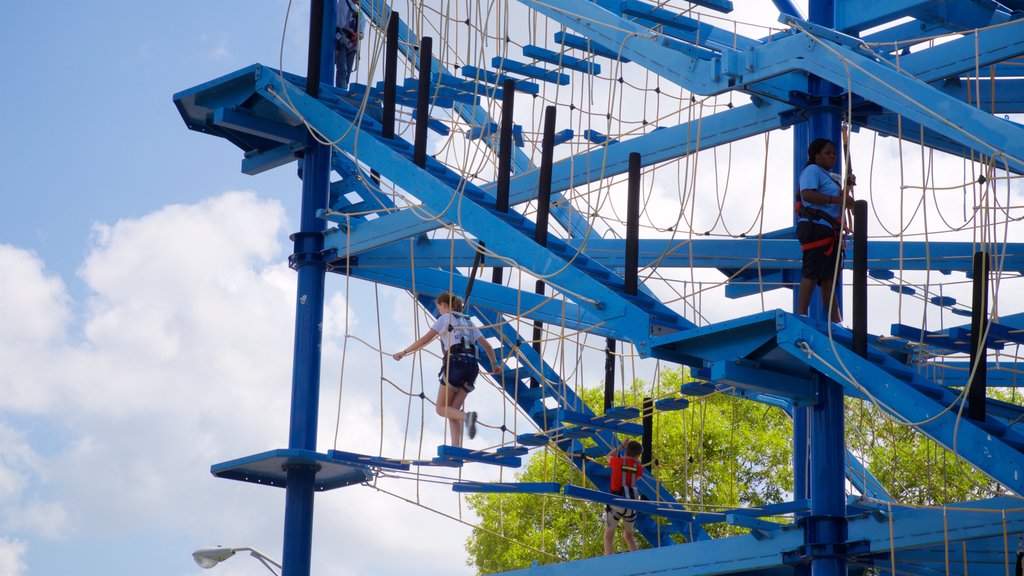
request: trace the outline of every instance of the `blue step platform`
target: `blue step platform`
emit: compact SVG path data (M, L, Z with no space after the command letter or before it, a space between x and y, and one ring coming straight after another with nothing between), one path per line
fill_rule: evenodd
M440 445L438 449L438 460L447 460L457 464L465 462L474 462L507 467L520 467L522 462L520 457L508 453L490 452L482 451L447 445Z

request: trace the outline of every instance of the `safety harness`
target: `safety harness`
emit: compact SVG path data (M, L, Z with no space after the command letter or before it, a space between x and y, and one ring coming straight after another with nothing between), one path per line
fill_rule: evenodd
M832 229L833 233L831 236L807 242L801 244L801 251L806 251L825 246L827 246L824 256L831 256L835 249L838 240L841 236L840 228L841 226L841 217L832 215L818 208L813 208L802 201L798 191L795 199L794 210L798 217L805 219L812 224L818 221L823 221L828 222Z
M641 465L636 459L626 457L622 459L622 464L620 472L620 483L624 498L640 500L642 498L636 485L637 473ZM634 522L637 516L636 510L606 505L606 511L611 514L615 521L624 521L628 523Z

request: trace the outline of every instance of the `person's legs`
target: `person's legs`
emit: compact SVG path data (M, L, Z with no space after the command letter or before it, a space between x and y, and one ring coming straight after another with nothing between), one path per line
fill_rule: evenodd
M458 401L460 407L465 398L465 393L459 389L452 386L441 384L439 388L436 403L436 413L441 416L447 419L451 436L450 441L453 446L462 446L462 433L464 414L460 409L455 407L455 403Z
M355 51L344 47L339 47L339 44L344 44L343 41L336 44L335 55L336 76L335 77L335 86L344 89L348 89L349 80L355 55Z
M842 321L838 303L838 298L834 298L834 283L832 278L823 278L820 283L821 293L821 298L824 306L832 322L838 323Z
M614 553L614 549L613 545L614 541L615 530L618 523L614 518L613 513L610 508L606 505L605 518L605 523L603 543L604 543L604 555L611 555Z
M808 315L809 304L816 284L816 280L809 278L802 278L798 289L797 304L797 312L799 315L806 316Z
M634 536L634 523L630 522L626 523L623 523L623 534L627 544L628 548L631 552L635 552L638 548Z

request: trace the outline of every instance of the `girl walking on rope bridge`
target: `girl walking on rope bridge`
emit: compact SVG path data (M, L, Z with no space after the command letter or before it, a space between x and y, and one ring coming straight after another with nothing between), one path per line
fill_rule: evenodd
M427 332L406 349L393 355L394 360L398 360L424 347L440 334L440 340L444 354L441 370L438 375L440 383L436 403L436 413L448 420L452 446L462 446L462 434L463 426L467 427L470 440L476 436L477 412L464 412L463 408L466 397L475 387L475 383L480 368L477 356L477 346L483 348L491 363L493 374L500 374L502 369L495 356L494 350L480 332L462 312L463 305L460 298L444 291L436 300L438 318Z
M813 141L808 148L808 159L799 179L799 186L797 234L803 255L802 276L798 291L797 313L806 316L814 287L819 285L821 299L833 322L841 322L841 314L834 293L837 268L841 270L843 250L841 236L849 230L849 220L843 219L844 206L851 210L854 202L852 190L856 180L850 173L845 190L841 190L837 178L830 171L836 164L836 146L832 141L820 138Z
M611 492L617 496L633 499L641 499L637 486L637 481L643 474L643 466L640 461L643 450L642 444L635 440L629 440L614 449L608 454L611 471ZM606 505L605 510L604 555L613 555L613 544L616 528L621 519L623 526L623 535L630 551L637 551L637 545L634 538L634 525L637 515L636 510ZM624 448L625 458L618 456Z

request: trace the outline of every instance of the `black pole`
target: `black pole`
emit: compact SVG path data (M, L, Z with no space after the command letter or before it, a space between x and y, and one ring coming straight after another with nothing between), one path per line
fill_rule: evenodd
M534 320L532 336L532 346L540 359L537 367L538 371L543 372L542 347L542 336L543 322L539 320ZM535 286L535 293L543 296L545 292L545 283L541 280L537 280ZM532 376L530 382L530 388L536 388L540 386L540 382L537 378Z
M479 241L471 271L468 280L464 298L463 300L464 306L468 305L477 274L484 260L484 255L483 250L486 245L482 242Z
M536 220L535 241L542 246L547 246L548 224L550 210L551 184L556 113L556 106L548 106L545 111L544 128L542 140L542 155L538 186L538 206ZM541 354L541 344L543 323L535 319L533 329L533 346L539 357ZM536 280L535 293L544 296L545 288L543 280ZM531 378L531 387L536 387L540 385L536 378Z
M307 63L307 72L306 91L308 95L318 99L321 75L321 60L323 44L323 22L324 0L313 0L311 7L311 13L309 35L309 49Z
M652 452L653 428L653 402L651 398L645 397L642 404L642 424L643 428L642 441L643 454L642 458L642 462L645 466L649 467L654 460Z
M605 372L604 407L606 413L614 404L615 372L616 363L615 360L616 344L616 340L612 338L606 338Z
M503 86L502 113L499 135L498 164L496 191L496 211L507 213L510 208L509 200L510 190L512 144L512 130L514 123L514 95L515 81L511 79L505 79ZM503 284L503 270L502 266L496 266L492 271L492 282L496 284Z
M389 17L386 35L384 85L382 119L382 136L389 139L393 139L395 135L396 103L397 97L397 66L399 19L397 11L392 11Z
M639 210L641 157L639 153L633 151L628 158L628 177L627 200L625 257L624 266L624 290L626 294L636 295L638 291L639 221Z
M542 154L538 185L538 202L535 241L542 246L547 246L548 224L550 210L552 169L553 158L555 123L557 110L555 106L547 106L545 111L543 136L542 141Z
M853 352L867 359L867 237L868 203L864 200L856 200L854 204L854 251L852 292L853 300Z
M432 37L424 37L421 41L420 49L418 94L417 101L413 159L415 164L421 168L425 166L429 112L429 99L431 87L432 47Z
M979 420L984 420L986 416L987 358L985 342L983 338L987 323L988 309L988 273L989 269L988 254L984 252L976 252L973 261L973 293L970 347L970 369L973 377L969 382L967 416L972 419Z

